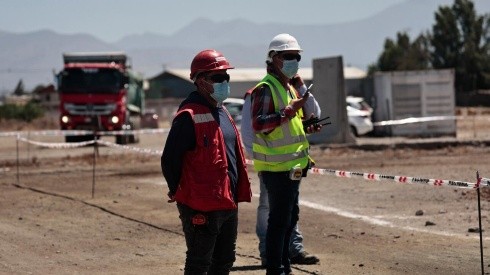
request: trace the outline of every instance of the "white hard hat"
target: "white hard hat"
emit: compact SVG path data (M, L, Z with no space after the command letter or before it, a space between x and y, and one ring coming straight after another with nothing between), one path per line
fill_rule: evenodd
M289 34L283 33L274 37L271 41L269 45L269 49L267 55L267 60L271 62L271 58L270 53L273 52L283 51L290 50L295 50L302 51L302 50L299 44L296 39L292 36Z

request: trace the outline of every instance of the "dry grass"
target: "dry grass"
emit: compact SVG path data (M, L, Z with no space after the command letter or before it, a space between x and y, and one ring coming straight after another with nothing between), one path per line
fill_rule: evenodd
M1 131L15 131L34 130L59 129L58 120L51 117L47 117L38 118L31 122L27 122L13 119L11 120L0 119L0 127Z

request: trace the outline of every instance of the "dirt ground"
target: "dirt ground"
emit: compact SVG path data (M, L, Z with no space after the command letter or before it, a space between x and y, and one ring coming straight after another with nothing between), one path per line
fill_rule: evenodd
M16 141L15 137L0 137L0 274L182 274L185 255L185 244L176 207L166 201L167 188L160 171L159 157L111 147L101 147L94 161L94 148L90 146L70 149L51 149ZM370 181L359 178L343 178L327 175L312 174L303 180L301 188L300 225L307 251L320 257L320 264L309 266L294 265L294 274L481 274L480 247L478 230L477 191L444 186L438 187L419 184L402 184L389 181ZM459 140L474 139L473 144L446 146L442 139L440 145L423 149L413 146L401 148L394 146L378 150L362 150L358 147L328 146L314 146L311 150L319 168L472 182L476 182L476 170L484 177L490 177L490 150L483 141L490 139L473 120L467 125L460 124L472 131L458 132ZM250 166L254 197L251 203L240 204L237 258L232 274L266 274L261 268L257 250L258 242L255 232L255 224L258 190L257 177ZM489 227L490 196L488 190L483 189L481 198L484 266L486 274L490 270ZM141 141L136 147L157 150L162 150L166 135L141 135ZM404 142L397 139L363 138L358 143L387 143ZM46 142L63 142L61 137L31 136L30 139ZM114 141L105 136L103 140Z

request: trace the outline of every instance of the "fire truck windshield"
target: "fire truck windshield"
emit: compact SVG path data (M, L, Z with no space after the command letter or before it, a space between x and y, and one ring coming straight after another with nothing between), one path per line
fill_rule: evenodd
M119 71L115 69L93 68L73 68L64 70L61 74L60 85L60 89L62 93L117 93L122 88L123 74Z

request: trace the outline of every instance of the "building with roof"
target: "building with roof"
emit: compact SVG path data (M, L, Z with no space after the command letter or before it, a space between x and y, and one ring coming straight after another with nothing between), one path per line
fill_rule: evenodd
M148 99L173 98L185 98L191 92L195 90L194 83L189 79L190 69L168 69L158 75L149 79L149 88L146 95ZM230 75L231 97L236 97L241 98L247 90L253 87L265 76L266 68L244 68L242 69L231 69L227 71ZM356 94L354 90L359 86L359 82L366 77L366 72L356 67L344 67L343 71L344 75L346 91L347 94ZM313 68L300 68L299 73L307 84L313 83Z
M148 79L148 87L146 90L146 108L153 110L159 115L161 119L170 121L176 113L177 109L183 98L187 97L191 92L196 90L194 84L190 78L190 69L168 69L157 75ZM252 88L265 76L266 68L241 68L227 70L230 75L231 97L242 98L248 89ZM348 66L343 68L344 82L344 87L347 95L355 95L360 93L362 82L366 77L366 72L357 68ZM313 82L313 68L300 68L299 73L302 77L307 85Z

